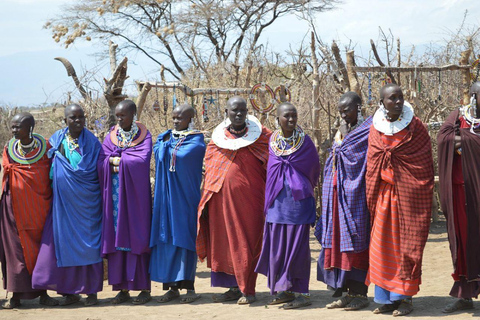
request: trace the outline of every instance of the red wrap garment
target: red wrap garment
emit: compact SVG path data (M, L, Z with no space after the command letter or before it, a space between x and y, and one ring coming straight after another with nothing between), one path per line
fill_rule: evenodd
M223 272L235 276L240 290L247 295L255 294L256 273L254 272L261 250L264 220L263 210L265 198L266 166L268 158L268 144L271 131L263 127L260 137L252 144L238 150L221 149L211 141L207 148L205 158L205 179L202 196L198 210L198 221L197 254L202 261L207 257L207 266L211 268L213 272ZM232 139L236 138L226 130L226 136Z
M372 224L372 238L370 248L370 272L369 279L374 283L390 291L406 295L412 295L416 293L420 281L423 251L427 240L430 222L434 179L432 151L430 138L424 125L417 117L413 117L412 121L406 128L394 135L387 137L372 126L370 133L367 160L366 182L367 202L370 211ZM377 275L374 282L372 266L378 266ZM386 254L394 254L385 263ZM384 245L387 238L393 242L388 245ZM377 235L379 243L374 243Z

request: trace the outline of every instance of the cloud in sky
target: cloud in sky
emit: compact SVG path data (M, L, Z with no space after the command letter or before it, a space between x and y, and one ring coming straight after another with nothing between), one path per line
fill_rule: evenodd
M80 42L73 47L66 50L52 40L50 31L41 29L45 22L61 12L61 6L73 0L0 0L0 11L2 15L0 22L0 63L3 73L0 82L0 101L24 104L45 102L45 92L59 92L61 88L65 91L74 89L60 63L49 61L59 54L70 59L79 70L82 65L88 70L96 65L97 61L89 55L96 49L106 49L102 47L92 47L92 43ZM400 1L386 0L345 0L337 9L317 15L316 23L317 29L323 41L328 44L333 40L339 40L342 45L352 40L357 53L368 57L370 39L377 40L380 26L386 33L390 28L395 37L400 37L404 52L413 45L417 46L442 41L450 30L456 30L461 24L466 9L469 13L467 24L480 26L480 6L477 0L404 0ZM301 41L308 30L308 24L292 16L282 19L265 33L261 40L269 43L270 47L279 52L288 49L290 44L294 49ZM152 74L158 75L155 70L149 70L154 66L140 56L129 56L129 74L131 79L155 79ZM20 96L13 88L12 80L35 79L35 83L27 83L33 87L24 89L29 92L28 98ZM56 94L52 94L50 102L54 102Z

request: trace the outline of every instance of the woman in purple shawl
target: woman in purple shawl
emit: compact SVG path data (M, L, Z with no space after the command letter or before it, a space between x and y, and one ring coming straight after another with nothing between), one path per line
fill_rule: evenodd
M285 102L278 106L277 113L277 118L280 128L273 133L270 139L269 158L268 162L265 199L265 210L266 218L264 231L263 246L256 271L267 276L271 294L278 293L269 304L274 305L284 303L284 309L293 309L311 305L309 291L310 265L311 260L309 242L309 233L310 225L314 223L316 215L316 208L314 196L314 188L318 182L320 171L319 159L316 148L311 140L297 124L297 110L291 103ZM295 292L301 293L295 298Z
M327 305L328 309L341 308L348 310L358 310L368 306L367 292L368 288L365 283L369 260L369 229L370 217L366 202L365 174L366 170L366 157L370 127L372 122L371 117L364 120L361 113L361 97L354 92L347 92L339 98L338 109L343 121L335 137L334 142L324 168L324 180L322 190L322 216L317 223L315 234L322 246L317 269L317 279L336 290L334 297L341 296L344 291L348 290L348 294L339 300Z
M102 241L102 255L108 259L108 281L114 290L121 290L112 301L115 305L130 300L129 290L141 290L140 294L131 302L135 304L144 304L151 300L150 289L151 287L149 269L150 250L149 246L152 208L150 176L150 163L152 151L152 140L151 135L144 125L136 121L136 104L130 100L124 100L117 105L115 113L118 123L105 138L102 151L99 158L98 169L103 192L103 218Z

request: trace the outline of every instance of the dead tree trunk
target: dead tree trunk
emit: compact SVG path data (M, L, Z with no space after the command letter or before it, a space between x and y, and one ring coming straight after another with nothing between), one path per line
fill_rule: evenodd
M361 97L362 97L362 93L360 88L360 84L359 84L357 75L354 69L355 65L354 52L353 50L347 52L346 60L347 66L347 72L349 80L350 86L350 90L355 92Z
M341 57L339 48L335 41L334 40L331 47L333 55L337 63L339 71L342 75L345 82L346 89L349 90L353 90L349 81L347 70L343 61Z
M128 59L126 57L119 63L121 64L116 65L116 51L117 45L111 41L110 42L109 54L110 56L111 78L108 80L104 79L105 84L104 89L104 95L106 99L109 109L108 126L110 127L116 124L115 113L115 108L118 103L124 100L127 96L122 94L124 83L127 78L127 63Z
M463 100L462 104L464 105L468 104L470 100L470 96L469 94L471 78L470 75L470 69L466 69L462 70L462 80L463 96ZM459 63L461 65L465 65L469 64L469 58L471 54L471 49L467 49L461 53L461 57Z
M322 136L320 128L320 112L321 108L319 103L320 89L319 85L320 83L320 79L318 71L318 62L316 54L315 41L314 33L312 31L311 36L311 48L313 71L313 107L312 118L313 136L315 145L317 149L317 153L321 151Z
M84 100L88 100L89 97L86 91L80 82L73 66L66 58L61 57L57 57L53 59L61 62L63 62L62 63L66 69L68 77L69 76L71 76L74 82L77 89L78 89Z

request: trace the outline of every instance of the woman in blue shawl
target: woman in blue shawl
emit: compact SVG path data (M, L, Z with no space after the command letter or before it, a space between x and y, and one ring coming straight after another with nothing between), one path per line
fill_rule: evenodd
M174 109L172 114L174 129L160 134L154 147L156 167L156 173L153 216L150 246L152 247L150 265L151 280L163 282L163 289L168 291L157 301L162 302L168 302L179 297L179 289L187 290L186 295L181 298L180 303L190 303L201 297L194 291L194 283L197 260L196 248L197 222L197 208L201 197L200 188L202 177L202 166L206 148L203 134L197 130L193 130L191 124L195 114L194 109L186 103Z
M100 251L100 245L102 214L102 205L100 186L97 171L97 161L101 147L97 138L85 128L85 117L83 109L78 105L74 104L66 107L65 112L65 121L67 128L61 129L54 133L49 141L52 147L48 152L48 157L53 157L50 175L52 182L53 195L51 212L45 224L39 253L32 277L32 285L34 289L53 290L65 296L65 300L60 304L66 305L78 302L80 298L79 293L87 294L86 306L97 304L97 292L102 291L103 281L103 266Z

